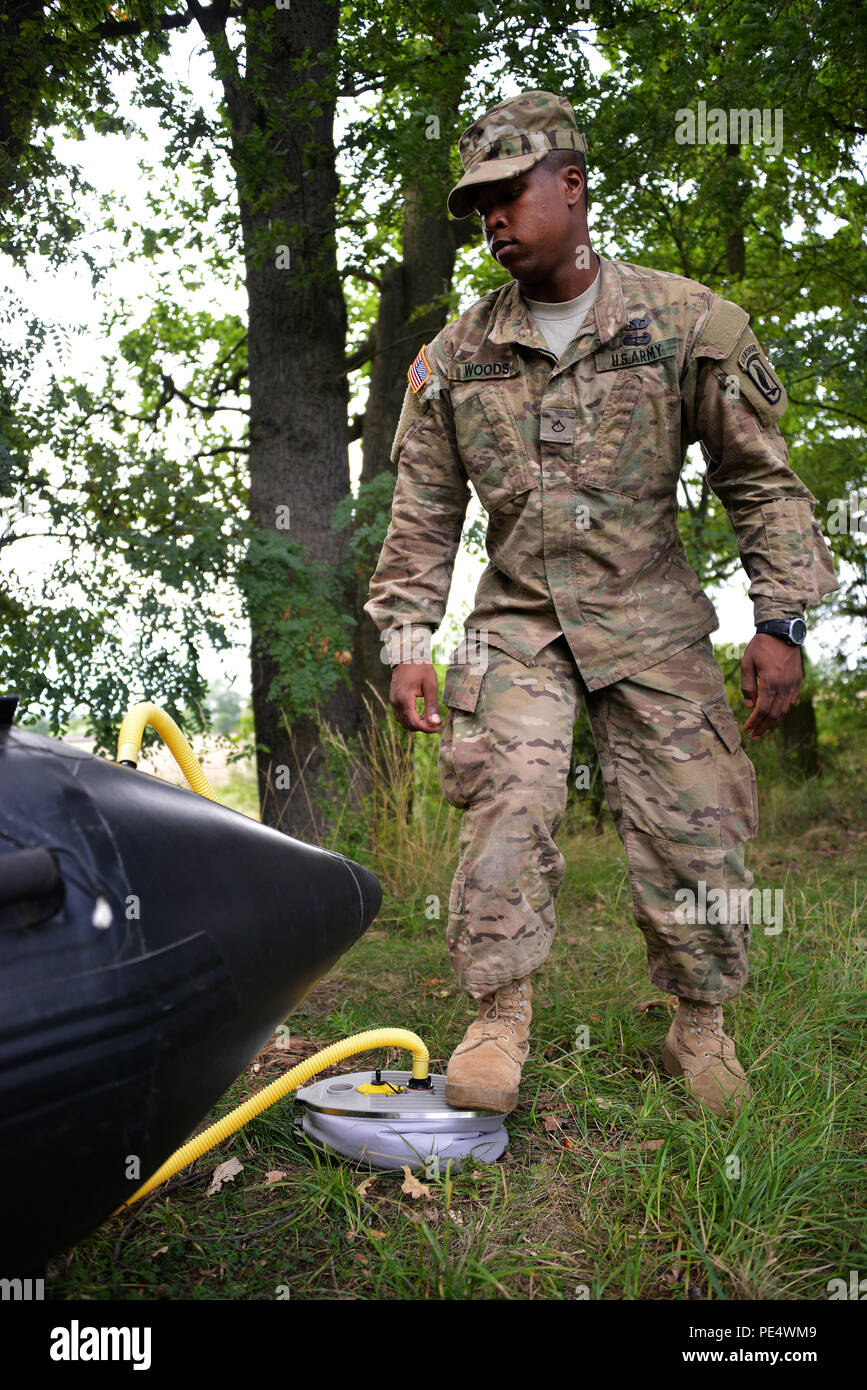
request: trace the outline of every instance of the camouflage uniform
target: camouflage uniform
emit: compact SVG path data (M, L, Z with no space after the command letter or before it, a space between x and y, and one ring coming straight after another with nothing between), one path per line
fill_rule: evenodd
M690 565L678 533L676 489L688 443L700 440L712 489L725 505L748 576L756 621L797 615L838 586L829 550L813 515L816 499L792 471L777 423L787 399L749 327L746 312L694 280L600 256L601 293L577 334L557 361L530 315L514 280L491 292L443 329L414 363L392 454L399 465L391 521L365 605L397 660L409 659L399 636L428 641L443 619L471 483L488 515L486 566L465 626L470 645L455 651L445 677L438 775L446 799L463 809L460 858L448 906L452 961L466 990L476 998L538 967L548 954L555 929L554 901L565 868L554 838L564 811L574 723L585 698L615 826L624 841L636 921L645 934L653 983L687 998L717 1003L737 996L746 981L749 928L740 911L719 925L684 926L674 919L677 888L750 888L742 845L757 833L756 784L707 634L719 627L716 612Z

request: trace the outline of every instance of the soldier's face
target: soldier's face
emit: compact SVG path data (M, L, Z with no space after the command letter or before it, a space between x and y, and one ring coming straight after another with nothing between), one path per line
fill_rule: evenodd
M481 218L486 244L491 256L521 283L532 284L544 280L574 255L575 209L583 204L583 182L577 169L550 171L538 164L526 174L480 187L475 199L475 208Z

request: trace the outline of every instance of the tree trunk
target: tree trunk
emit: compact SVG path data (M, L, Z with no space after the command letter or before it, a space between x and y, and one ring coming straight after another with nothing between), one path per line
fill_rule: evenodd
M444 205L446 181L435 190L442 193L442 209L430 208L430 183L424 190L412 185L404 192L403 263L388 266L383 281L377 321L369 391L364 420L361 484L367 483L380 472L389 471L396 477L396 466L390 462L390 452L407 384L407 370L423 345L431 341L445 324L456 251L456 239ZM387 705L391 668L380 660L382 645L378 630L362 605L367 601L370 574L358 576L359 658L364 681L369 681Z
M726 146L726 159L731 161L726 170L726 186L728 199L730 222L726 240L726 258L729 275L742 280L746 272L746 249L743 231L743 206L745 195L745 189L743 185L743 168L740 158L740 145L735 142L729 142Z
M782 732L783 758L792 770L796 770L804 778L816 776L820 769L817 725L812 696L802 694L789 711L781 718L780 725Z
M243 236L249 306L250 468L250 515L265 532L282 535L288 517L286 536L337 575L346 560L348 531L331 531L333 508L350 491L346 416L348 395L344 367L346 315L335 250L335 201L338 189L333 136L339 8L333 0L294 0L291 9L264 14L267 0L250 0L246 15L246 70L241 78L221 32L211 37L229 112ZM252 610L252 692L262 821L302 840L320 841L331 829L326 760L316 720L310 715L288 721L278 693L268 694L279 669L266 637L264 616ZM347 690L342 681L320 707L322 716L348 739L357 733L360 702L357 690ZM354 611L354 584L349 581L344 610Z

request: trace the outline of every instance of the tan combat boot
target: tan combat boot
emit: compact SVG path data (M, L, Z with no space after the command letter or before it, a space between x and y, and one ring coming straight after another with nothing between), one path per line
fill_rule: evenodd
M751 1094L747 1080L735 1054L734 1043L723 1032L722 1005L680 999L677 1012L669 1030L663 1050L663 1065L668 1075L684 1077L688 1089L702 1104L720 1116L737 1109Z
M517 1106L521 1068L529 1053L529 1025L532 1015L531 1003L532 987L528 976L516 980L479 1000L479 1017L470 1026L463 1040L455 1050L448 1064L445 1097L449 1105L506 1113Z

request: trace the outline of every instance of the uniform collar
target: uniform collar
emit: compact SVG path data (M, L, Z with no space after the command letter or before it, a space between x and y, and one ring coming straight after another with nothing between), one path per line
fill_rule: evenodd
M485 339L493 343L517 343L546 352L550 351L520 292L517 282L513 280L505 287L490 330ZM599 346L614 339L627 323L627 313L617 264L598 253L599 257L601 282L599 294L591 312L595 319L596 334ZM593 318L588 314L589 324L576 335L583 338L592 330Z

